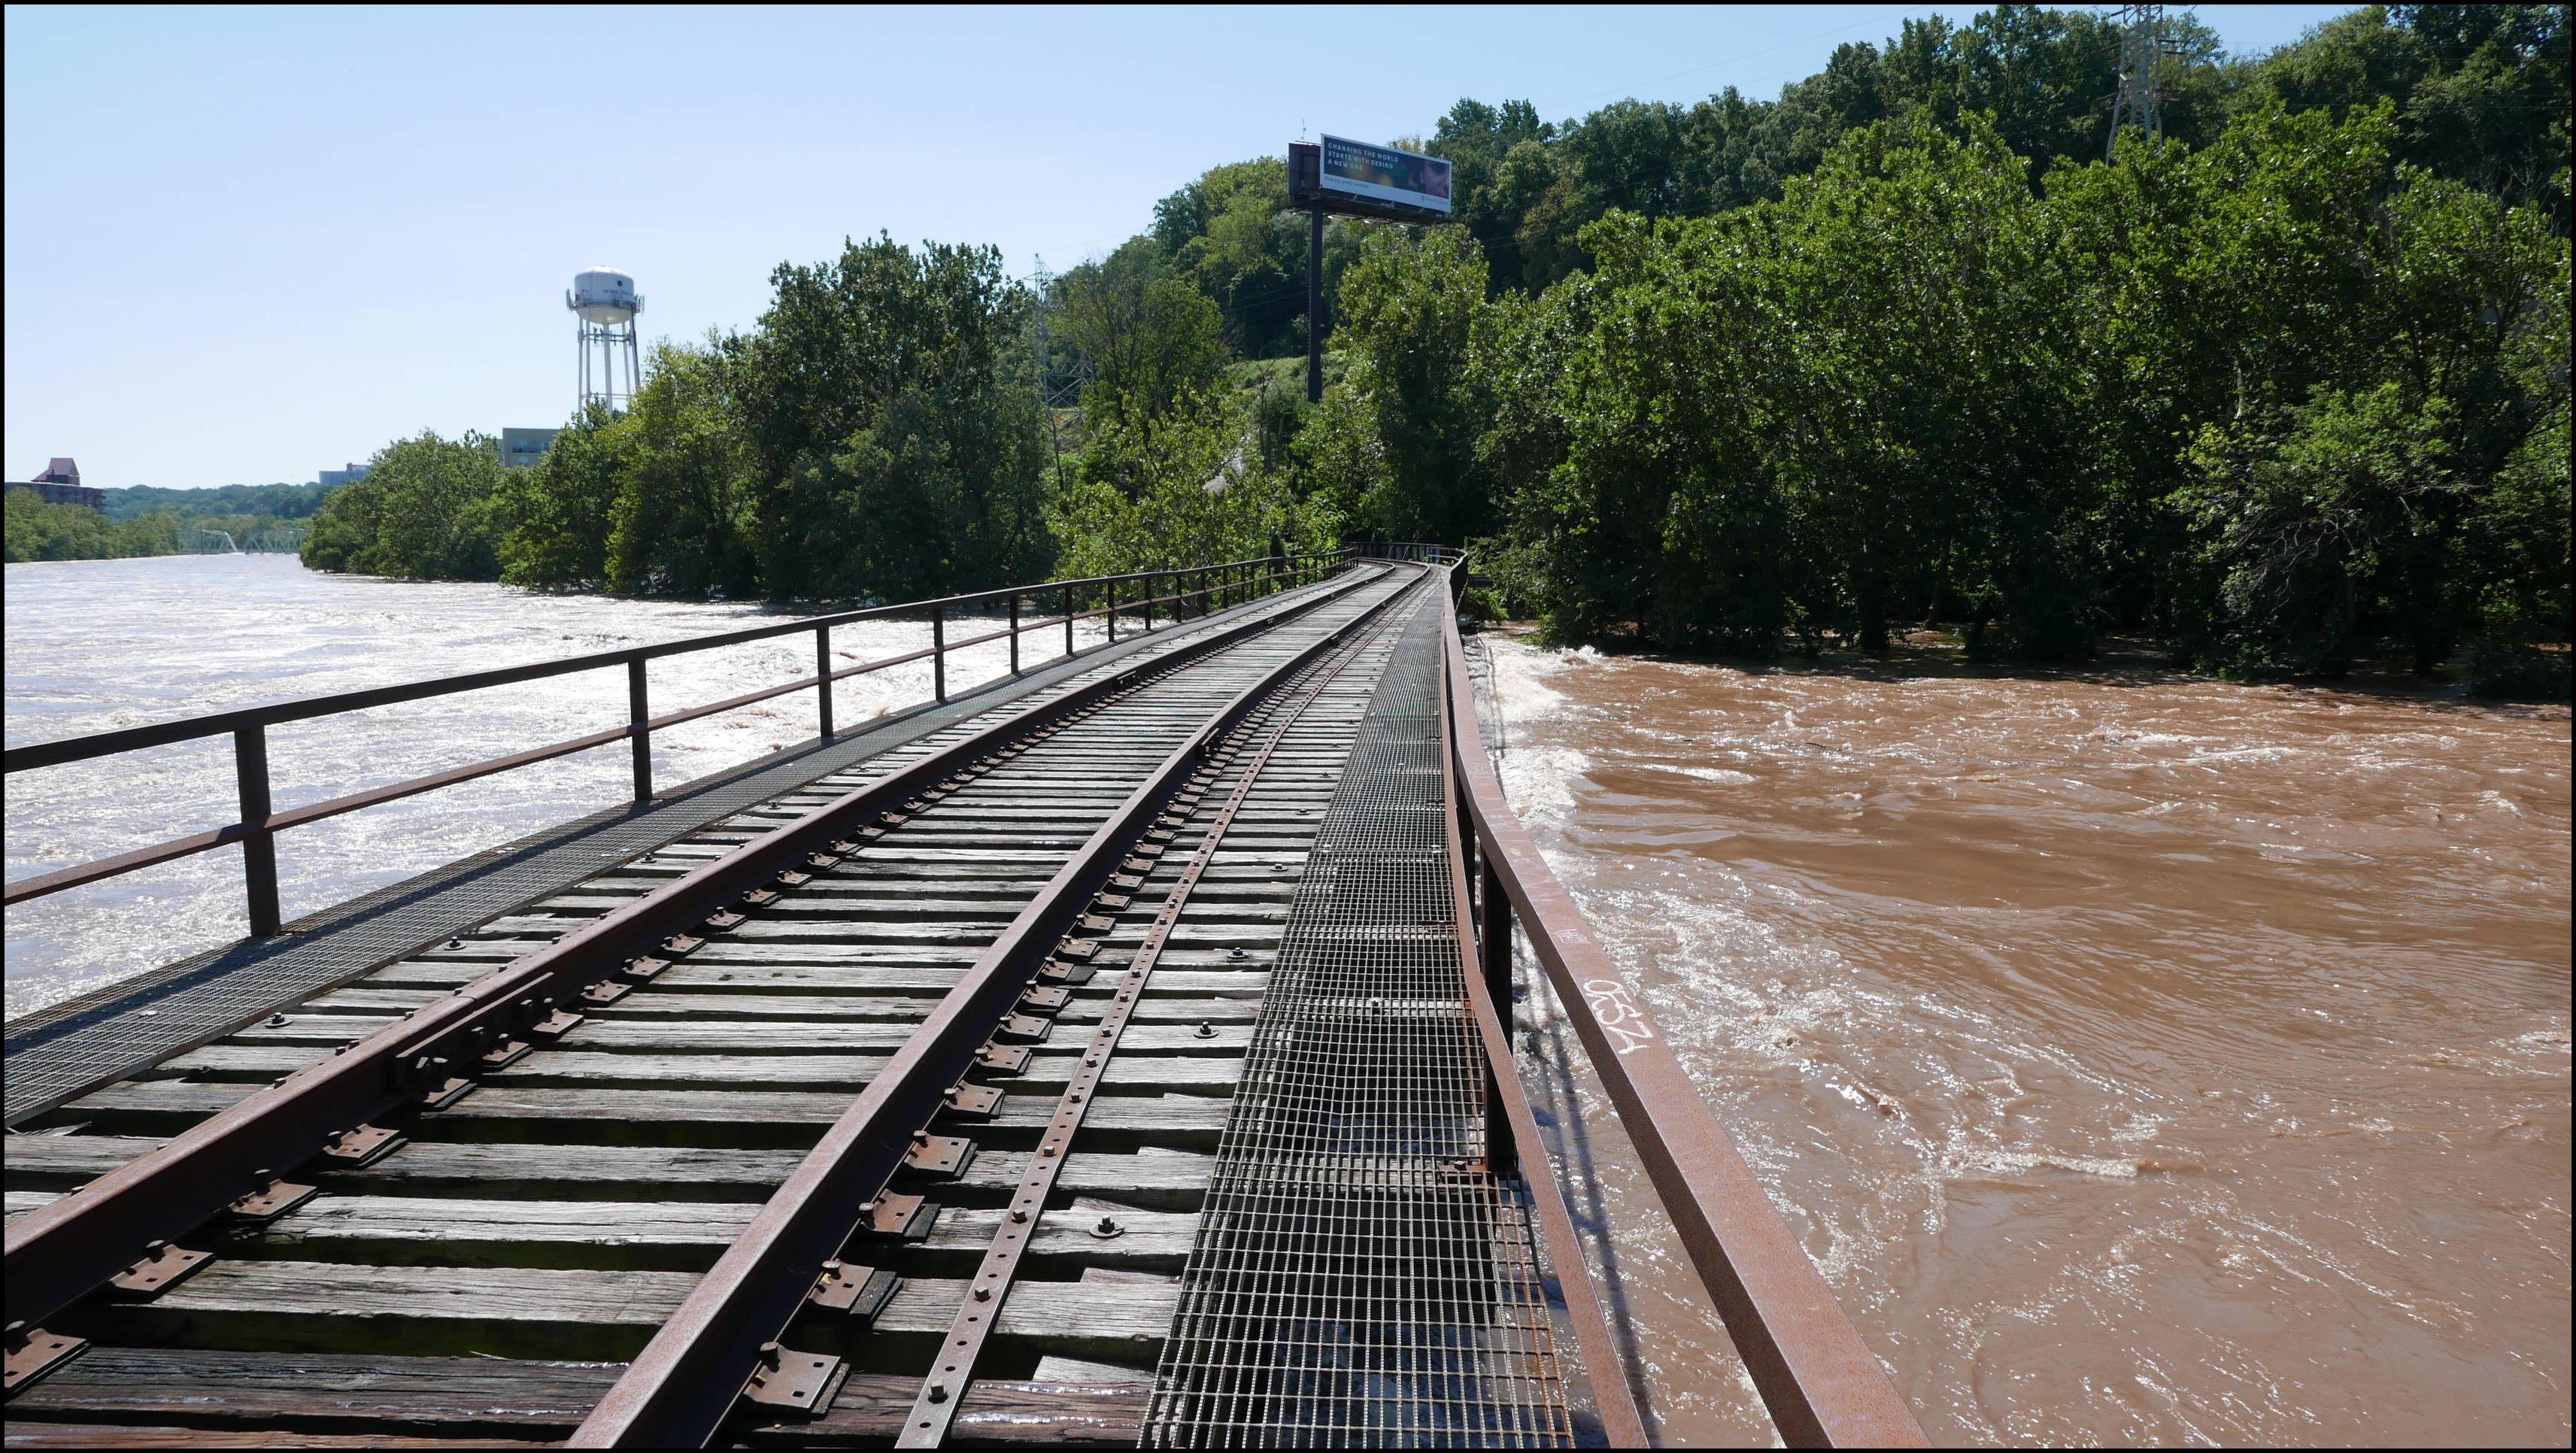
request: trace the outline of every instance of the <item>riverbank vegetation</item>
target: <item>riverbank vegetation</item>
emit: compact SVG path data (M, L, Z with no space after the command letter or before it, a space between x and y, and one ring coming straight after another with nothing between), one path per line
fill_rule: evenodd
M9 489L5 499L5 558L8 563L113 559L174 554L180 550L180 525L171 515L155 513L122 520L82 505L48 503L32 490Z
M1524 103L1459 102L1419 144L1454 161L1458 222L1432 230L1338 221L1325 234L1333 385L1311 408L1287 360L1303 353L1306 229L1275 157L1219 166L1158 204L1147 232L1031 292L987 248L854 242L833 262L777 269L771 309L750 332L663 347L633 409L577 419L538 468L503 472L478 441L405 440L318 517L306 553L320 567L681 593L895 599L1063 573L1175 566L1356 535L1473 543L1498 584L1485 609L1539 613L1557 636L1751 654L1883 644L1897 624L1951 622L1988 658L2080 658L2103 631L2155 634L2188 662L2225 671L2333 675L2391 643L2422 671L2465 658L2490 683L2563 673L2568 625L2568 41L2565 6L2366 7L2263 59L2233 59L2191 18L2169 21L2164 139L2105 150L2119 39L2101 16L2013 5L1961 26L1913 20L1883 46L1852 45L1772 102L1725 92L1693 107L1627 101L1557 124Z
M224 540L239 550L297 549L302 531L336 485L271 483L261 485L237 484L201 489L130 486L103 490L105 514L120 521L154 513L170 516L178 525L183 549L223 548Z
M103 509L46 504L31 491L12 490L8 494L7 561L112 559L173 554L198 548L295 549L303 526L331 491L324 485L233 485L207 489L178 489L144 486L102 489Z

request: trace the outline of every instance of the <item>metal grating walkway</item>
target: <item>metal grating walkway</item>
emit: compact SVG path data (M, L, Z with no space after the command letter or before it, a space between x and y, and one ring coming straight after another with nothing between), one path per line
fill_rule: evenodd
M1466 1007L1440 800L1439 625L1445 597L1429 590L1394 655L1325 817L1291 910L1220 1152L1142 1437L1148 1447L1572 1447L1574 1438L1522 1181L1490 1174L1484 1162L1487 1065Z
M1140 652L1158 653L1200 632L1315 589L1302 586L1193 621L1179 630L1158 630L1006 677L826 743L813 741L663 793L650 803L621 805L474 855L289 923L287 937L236 942L32 1012L7 1026L4 1118L12 1126L175 1053L201 1046L277 1009L346 983L361 974L502 914L519 911L616 863L656 849L779 795L1019 702L1021 698L1130 664Z

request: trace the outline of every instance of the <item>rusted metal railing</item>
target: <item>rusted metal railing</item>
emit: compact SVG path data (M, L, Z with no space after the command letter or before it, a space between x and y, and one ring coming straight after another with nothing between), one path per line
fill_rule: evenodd
M1522 926L1629 1140L1783 1439L1790 1446L1929 1446L1923 1431L1671 1050L1515 816L1483 749L1462 642L1453 613L1444 625L1450 727L1449 756L1462 837L1474 850L1479 948L1497 1003L1509 1005L1515 921ZM1453 590L1465 580L1451 551Z
M1140 614L1150 632L1159 607L1172 623L1318 577L1355 553L1344 549L1299 555L1278 555L1192 568L1056 581L850 611L660 644L297 700L10 748L0 760L3 775L228 734L233 736L240 820L231 824L9 883L1 900L10 905L237 843L241 846L250 936L274 937L282 928L275 846L277 833L340 815L626 740L632 751L633 799L644 803L654 796L653 733L799 691L815 691L819 739L835 736L831 688L842 680L927 659L932 664L932 703L947 701L947 654L1007 639L1010 673L1020 673L1022 636L1061 624L1065 659L1077 654L1076 624L1102 619L1114 644L1121 615ZM621 726L279 812L273 805L267 728L406 702L619 666L627 670L629 719ZM805 633L815 636L815 673L745 694L654 716L645 672L649 661ZM831 631L856 622L927 615L933 636L930 647L838 669L831 666ZM1006 606L1005 628L952 641L946 631L952 611ZM1054 617L1024 618L1021 602L1053 595L1062 609Z

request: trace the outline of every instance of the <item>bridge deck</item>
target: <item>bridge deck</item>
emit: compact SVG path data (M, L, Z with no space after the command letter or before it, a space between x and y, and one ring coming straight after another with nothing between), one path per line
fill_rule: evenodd
M1438 575L1368 566L1322 586L1082 658L992 692L527 840L308 921L304 940L192 961L11 1034L9 1216L52 1225L211 1134L479 995L790 830L811 811L926 764L948 773L669 954L599 981L548 1019L366 1114L399 1138L371 1158L272 1161L315 1192L275 1215L241 1208L169 1240L211 1256L168 1284L77 1297L46 1316L51 1335L90 1344L12 1397L11 1446L102 1446L275 1437L458 1446L584 1438L649 1444L681 1403L686 1360L758 1286L757 1247L838 1206L831 1194L800 1201L841 1134L940 1050L942 1026L1056 894L1078 891L1080 919L1036 938L1044 963L927 1122L896 1169L790 1289L781 1367L832 1364L821 1413L744 1401L720 1378L723 1439L762 1442L980 1441L1568 1446L1584 1434L1587 1398L1517 1172L1484 1160L1491 1073L1467 1007L1453 834L1443 842ZM1160 675L1137 670L1262 611L1278 622ZM1017 711L1094 685L1102 694L1040 729L1006 726ZM1162 773L1179 785L1110 842ZM972 1336L967 1375L943 1385L938 1364ZM1115 877L1080 878L1105 842Z

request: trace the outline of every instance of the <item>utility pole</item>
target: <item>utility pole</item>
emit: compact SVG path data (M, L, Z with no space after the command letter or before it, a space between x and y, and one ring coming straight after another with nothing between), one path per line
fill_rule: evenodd
M2117 6L2116 14L2121 33L2120 71L2109 137L2106 143L2106 158L2114 155L2123 129L2136 125L2150 143L2161 136L2159 63L2165 51L2164 30L2164 4L2136 3Z
M1310 404L1320 403L1323 391L1322 368L1322 315L1321 311L1322 277L1321 257L1324 232L1324 209L1319 201L1309 209L1310 219L1306 287L1307 353L1307 393Z
M1321 182L1322 150L1320 144L1299 142L1288 147L1291 206L1303 204L1309 212L1309 241L1306 272L1307 392L1310 404L1319 403L1322 396L1322 254L1325 208Z

